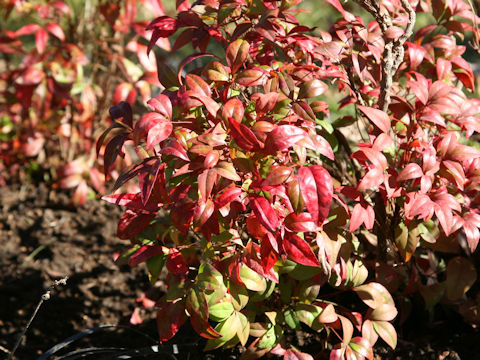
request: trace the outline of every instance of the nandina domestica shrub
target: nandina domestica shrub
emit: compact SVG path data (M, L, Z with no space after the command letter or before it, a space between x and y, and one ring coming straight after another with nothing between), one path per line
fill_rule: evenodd
M327 0L342 16L327 32L302 26L295 18L298 1L208 0L177 3L177 17L160 16L146 28L154 32L147 51L153 50L156 41L176 35L173 53L190 43L194 50L175 70L163 66L158 75L164 90L147 102L150 110L137 118L126 101L109 110L114 123L99 139L98 147L105 143L105 172L125 151L125 144L134 144L140 160L118 176L115 189L138 177L139 193L114 193L103 198L127 208L118 225L118 237L132 240L132 247L116 261L134 266L145 261L153 283L166 266L167 293L157 302L160 341L170 340L188 319L198 334L207 339L205 350L245 344L243 359L256 359L270 352L288 359L313 359L284 336L294 330L317 332L322 339L316 352L330 353L330 359L372 359L375 342L380 338L394 349L398 335L392 324L405 297L420 292L428 308L436 304L480 306L466 296L477 276L472 255L478 245L480 221L479 204L480 152L468 144L468 138L480 130L480 101L466 96L474 90L474 76L468 63L461 57L466 48L456 43L465 31L478 31L470 25L479 22L467 1L356 1L375 19L369 22L346 11L337 0ZM330 113L328 99L341 93L340 108L351 110L350 116ZM417 13L430 12L435 21L413 33ZM408 317L408 307L401 307L402 317Z
M108 107L114 102L126 101L133 105L151 98L151 85L159 85L156 75L156 61L154 56L146 56L146 45L141 42L150 40L151 32L145 31L148 21L137 21L137 12L148 12L151 18L164 15L163 5L155 0L124 0L113 3L106 1L88 1L80 6L65 1L29 1L7 0L0 3L0 14L3 18L0 35L0 183L23 181L29 172L46 173L45 180L54 180L59 187L75 189L73 201L78 204L83 204L92 188L101 193L105 193L104 178L95 155L95 141L99 134L111 124L107 122ZM121 43L121 52L112 50Z

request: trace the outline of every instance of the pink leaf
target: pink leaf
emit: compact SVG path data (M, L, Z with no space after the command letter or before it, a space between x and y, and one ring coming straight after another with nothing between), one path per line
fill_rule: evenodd
M165 14L164 8L161 0L140 0L140 1L149 11L154 17L158 17L166 15Z
M63 41L65 41L65 35L62 29L58 24L50 23L45 26L46 29L60 40Z
M287 349L284 355L284 360L313 360L314 358L310 355L299 351L295 349Z
M44 30L40 28L35 34L35 42L37 51L41 54L45 51L46 47L46 44L48 40L48 33Z
M346 21L351 22L355 21L355 16L354 16L350 13L344 10L342 6L338 0L327 0L327 2L331 4L333 6L342 14Z
M418 164L414 163L409 163L399 174L397 177L397 181L404 181L419 178L423 176L423 172L421 167Z

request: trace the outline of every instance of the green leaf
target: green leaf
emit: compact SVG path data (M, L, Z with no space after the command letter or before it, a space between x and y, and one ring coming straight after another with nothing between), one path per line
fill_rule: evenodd
M395 329L391 323L384 321L373 321L372 323L375 330L380 337L393 349L395 349L397 342L397 334Z
M229 292L231 297L231 301L234 307L234 309L238 311L242 309L248 304L249 298L247 290L245 287L238 285L231 281L229 284Z
M405 262L409 261L414 253L420 239L420 230L413 221L411 222L408 227L403 223L400 223L395 230L395 242L399 251Z
M208 313L209 311L207 301L204 293L195 286L188 290L186 300L186 307L187 311L191 314L194 312L198 314L203 319L208 319Z
M248 290L259 292L264 292L267 286L265 278L261 276L261 275L254 271L244 264L240 269L240 277Z
M320 289L320 284L313 280L314 279L310 279L306 281L301 283L299 288L298 291L298 297L300 301L305 302L312 302L315 300L319 293Z
M258 346L259 349L263 349L272 348L275 344L277 339L274 326L273 326L259 339Z
M299 320L308 326L311 327L315 319L319 316L322 311L321 307L310 304L300 303L299 303L294 306L296 316L297 316Z
M152 257L146 260L147 270L148 268L149 274L149 280L152 285L156 282L166 262L168 255L164 254Z
M225 320L227 318L233 313L234 309L233 304L230 302L225 301L225 302L218 303L214 304L209 307L209 317L214 321L220 322Z
M223 345L233 338L236 334L238 330L241 326L240 320L237 314L237 312L233 312L231 316L224 321L218 324L214 329L223 336L221 338L213 339L209 339L204 349L206 351L215 349Z
M322 272L322 268L321 267L317 267L307 266L301 264L297 264L293 270L289 274L292 278L296 280L303 281L311 278L321 273Z
M275 289L276 285L273 281L266 281L267 286L266 287L265 291L264 291L260 293L255 293L250 299L251 302L257 302L262 301L268 298L272 294Z
M284 315L285 323L291 328L295 330L299 330L300 328L300 322L293 309L289 308L285 310Z
M208 305L216 304L224 297L227 292L227 290L223 282L223 278L222 274L211 265L206 263L200 265L199 271L196 278L196 283L199 288L204 291L207 301Z
M237 330L237 335L240 342L244 347L245 345L248 340L250 332L250 323L247 318L243 313L239 312L237 312L238 320L239 318L240 325Z
M128 264L129 259L132 255L136 253L139 248L140 250L141 245L137 244L132 247L125 252L115 260L115 264L119 266Z

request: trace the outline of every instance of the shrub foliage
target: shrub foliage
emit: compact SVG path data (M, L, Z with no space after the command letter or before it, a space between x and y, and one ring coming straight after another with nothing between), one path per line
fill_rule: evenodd
M132 106L142 98L146 101L151 97L151 85L160 85L156 76L156 57L146 55L146 45L142 42L150 39L152 31L145 31L148 21L138 21L138 12L152 14L151 18L164 15L163 5L155 1L124 0L115 2L90 0L86 2L3 0L0 5L2 20L0 32L0 183L40 179L55 182L59 188L75 189L72 202L82 205L92 190L105 194L104 176L95 155L95 140L110 124L107 117L112 102L126 101ZM157 44L166 47L167 41Z
M327 0L338 12L340 19L327 31L300 25L296 19L298 0L221 0L177 1L176 17L166 16L158 0L143 0L143 4L158 17L149 24L135 22L136 1L126 1L124 11L115 5L99 3L99 9L110 26L120 33L128 33L132 27L138 35L125 48L136 53L146 72L141 74L126 57L119 60L128 76L115 92L110 115L113 122L98 140L97 149L103 156L104 173L109 174L120 158L136 157L135 164L122 163L123 172L116 179L115 190L138 178L139 192L115 192L104 199L127 208L118 225L118 237L132 240L132 247L116 261L134 266L145 261L153 284L166 267L168 291L157 304L160 341L170 340L187 320L199 335L207 339L205 350L242 344L247 347L241 358L254 359L270 352L288 359L313 359L287 341L286 333L302 329L320 334L322 350L333 359L373 359L373 348L379 337L394 349L398 338L393 322L400 308L402 320L408 317L407 297L420 294L429 310L439 303L456 308L471 323L479 322L479 304L470 290L478 275L472 255L479 244L480 154L469 138L480 130L480 101L472 97L475 81L470 65L462 58L466 46L456 44L469 32L476 38L478 19L468 1L355 0L371 16L369 22L345 10L338 0ZM44 143L53 147L54 137L76 129L87 153L92 143L95 87L83 81L82 68L87 61L78 47L66 41L68 35L47 16L58 11L68 17L68 8L59 1L35 8L45 22L26 25L15 32L3 31L0 49L4 54L17 53L23 35L35 35L35 48L26 53L21 64L1 75L8 85L0 99L9 105L2 110L2 121L12 121L20 128L17 139L1 149L14 157L16 145L25 156L35 156ZM164 63L155 71L153 49L158 45L177 54L192 49L174 70ZM149 111L138 116L131 106L136 89L149 98L149 84L161 85L162 92L148 100ZM430 13L432 22L414 32L416 13ZM95 182L96 166L80 173ZM111 51L109 60L122 56ZM47 46L55 37L58 47ZM80 108L76 119L70 111ZM78 175L72 170L65 179ZM83 104L74 99L83 95Z

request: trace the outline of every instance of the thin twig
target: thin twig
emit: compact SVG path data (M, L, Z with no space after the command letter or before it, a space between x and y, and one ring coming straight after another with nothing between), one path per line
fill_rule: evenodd
M44 301L50 300L51 295L51 291L55 288L60 285L65 285L68 279L68 275L63 278L55 281L46 291L42 296L27 324L24 328L22 332L19 336L15 345L13 349L9 355L8 360L12 360L15 352L19 346L22 340L30 326L36 316Z

